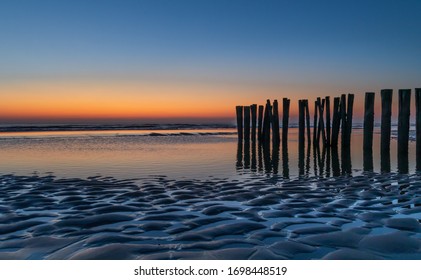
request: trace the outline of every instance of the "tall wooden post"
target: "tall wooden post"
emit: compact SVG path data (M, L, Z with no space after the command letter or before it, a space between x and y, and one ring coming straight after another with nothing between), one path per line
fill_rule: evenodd
M416 169L417 171L421 171L421 88L416 88L415 90L416 110Z
M347 128L346 109L346 95L342 93L341 98L340 108L341 122L341 145L343 148L346 143L346 134Z
M260 141L262 140L263 126L263 119L264 107L263 105L259 105L258 110L258 140Z
M265 144L268 144L270 140L270 131L272 115L271 110L272 112L270 101L268 99L265 107L265 111L263 123L263 140Z
M251 110L251 115L252 131L251 130L252 141L255 141L256 139L256 132L257 122L256 124L257 118L257 104L254 104L250 106Z
M236 112L237 122L238 140L241 141L243 140L243 106L236 106Z
M409 139L410 117L410 111L411 89L400 89L399 92L399 105L398 128L398 166L399 172L404 173L408 173L408 147Z
M341 121L340 112L340 99L339 97L335 97L334 100L333 115L332 126L332 130L331 145L333 146L337 146L338 144L339 133L340 127L340 119Z
M319 112L318 104L319 104L317 100L315 101L314 112L313 130L313 147L317 146L318 145L317 140L318 122L318 110Z
M381 140L380 144L381 154L381 172L390 172L390 149L391 127L392 101L393 90L391 89L382 89L381 92L382 114L381 119Z
M364 153L368 152L372 152L373 137L374 123L374 109L375 93L373 92L367 92L365 95L365 102L364 123L364 134L363 149Z
M331 145L331 124L330 105L330 98L331 97L327 96L325 98L325 105L326 123L326 143L329 148ZM330 155L330 152L327 153Z
M326 137L324 123L324 113L325 99L322 99L318 98L319 106L319 126L318 137L318 141L317 141L319 144L320 134L322 137L322 143L324 147L326 144Z
M364 123L364 134L363 147L364 169L366 171L373 171L373 151L372 147L373 143L374 118L374 110L375 92L367 92L365 95L365 100Z
M311 145L311 141L310 124L310 119L309 110L308 99L304 100L305 114L306 119L307 135L307 145L309 149Z
M290 99L286 98L283 98L283 110L282 129L282 140L283 146L287 146L288 136L289 117Z
M299 146L300 152L302 148L304 150L305 129L305 125L304 110L304 103L303 99L298 101L299 105Z
M354 98L354 94L348 94L348 99L346 119L346 143L347 147L350 147L351 142L351 138L353 119L353 108Z
M274 99L273 106L272 127L272 138L274 145L278 145L279 147L280 139L280 133L279 118L278 105L278 101Z
M245 141L250 141L250 106L244 106L244 137Z

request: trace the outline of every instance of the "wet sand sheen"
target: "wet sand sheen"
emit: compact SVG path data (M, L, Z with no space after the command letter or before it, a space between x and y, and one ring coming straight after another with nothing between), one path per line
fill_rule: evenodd
M87 179L59 179L52 176L26 176L4 175L0 177L0 258L5 259L323 259L421 259L420 223L421 215L420 183L421 175L381 174L371 173L353 177L313 178L290 180L277 180L255 176L240 181L233 179L171 180L164 176L152 176L135 180L119 180L109 177L91 177Z

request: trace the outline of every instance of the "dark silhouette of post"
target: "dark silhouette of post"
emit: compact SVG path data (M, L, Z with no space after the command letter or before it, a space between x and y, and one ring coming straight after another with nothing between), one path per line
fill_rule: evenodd
M263 123L263 135L262 140L263 140L265 144L269 144L270 138L270 129L271 125L272 115L271 110L272 112L270 101L268 99L265 107L265 111Z
M256 172L257 171L257 167L256 150L256 141L252 141L251 152L251 170L252 172Z
M346 133L347 129L346 120L346 96L347 95L343 94L341 96L340 108L341 124L341 146L344 147L346 143Z
M421 88L416 88L415 90L416 110L416 169L417 171L421 171Z
M348 94L348 100L346 118L346 143L347 147L350 147L352 130L353 118L353 110L354 98L354 94Z
M278 105L278 101L274 99L273 106L272 125L272 136L273 144L279 146L280 140L280 133L279 118Z
M391 127L392 103L393 89L382 89L381 92L382 114L381 119L381 140L380 144L381 156L381 172L390 172L390 149Z
M251 120L252 126L251 135L252 141L254 141L256 140L256 136L257 118L257 104L254 104L250 106L251 110Z
M260 141L262 140L263 126L263 119L264 107L263 105L259 105L258 110L258 140Z
M315 101L314 112L313 130L313 147L314 147L318 145L317 139L318 123L318 115L319 107L318 109L319 104L317 100Z
M367 92L365 95L365 101L364 122L363 147L364 169L366 171L373 171L373 148L372 150L373 142L374 118L374 110L375 92Z
M291 100L287 98L283 98L283 110L282 129L282 141L283 145L287 145L288 137L289 116L290 101Z
M303 100L299 100L298 102L299 106L299 147L300 153L302 149L303 151L303 156L304 154L304 148L305 130L305 125L304 106L304 102Z
M282 159L283 173L283 177L284 179L288 179L290 178L289 173L289 163L288 148L286 143L282 142Z
M409 89L399 89L399 105L398 128L398 168L400 173L408 173L408 147L409 139L410 117L410 112L411 90Z
M317 143L321 142L320 141L320 136L322 136L322 145L325 146L326 144L326 137L324 123L324 110L325 100L323 99L317 98L317 100L319 104L319 126L318 130Z
M237 121L238 139L240 141L242 141L243 137L243 106L236 106L236 113Z
M331 145L331 120L330 109L330 98L331 97L327 96L325 98L325 105L326 123L326 143L329 148ZM328 152L329 154L330 156L330 152Z
M250 106L244 106L244 137L245 141L250 141Z
M242 141L238 141L237 146L237 154L236 159L237 157L236 166L236 170L239 171L243 169L243 143Z
M307 146L309 149L311 145L311 141L310 124L310 119L309 110L308 99L304 100L305 114L306 119L307 135Z
M340 98L335 96L334 101L333 114L332 127L331 146L337 146L338 144L339 134L341 118L340 113Z

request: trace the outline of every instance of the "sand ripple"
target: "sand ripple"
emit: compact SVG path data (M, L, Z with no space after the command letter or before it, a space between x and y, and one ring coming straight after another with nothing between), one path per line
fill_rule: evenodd
M73 178L59 179L52 176L26 176L0 175L0 259L343 259L421 259L421 176L396 174L364 174L356 177L310 178L284 181L272 178L248 177L241 181L232 179L186 180L175 181L162 176L156 176L133 180L118 180L108 177Z

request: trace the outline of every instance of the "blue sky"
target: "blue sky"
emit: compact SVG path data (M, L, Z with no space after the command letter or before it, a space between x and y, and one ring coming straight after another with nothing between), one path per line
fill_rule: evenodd
M181 0L177 1L163 0L144 1L126 0L104 1L1 0L0 5L0 97L8 94L2 86L12 83L27 83L39 81L87 81L148 82L170 84L222 85L259 87L266 86L283 93L294 90L316 95L321 93L334 94L349 92L377 91L383 88L413 88L421 85L421 16L421 1L410 0L406 1L317 1ZM256 91L254 98L258 99L265 94Z

